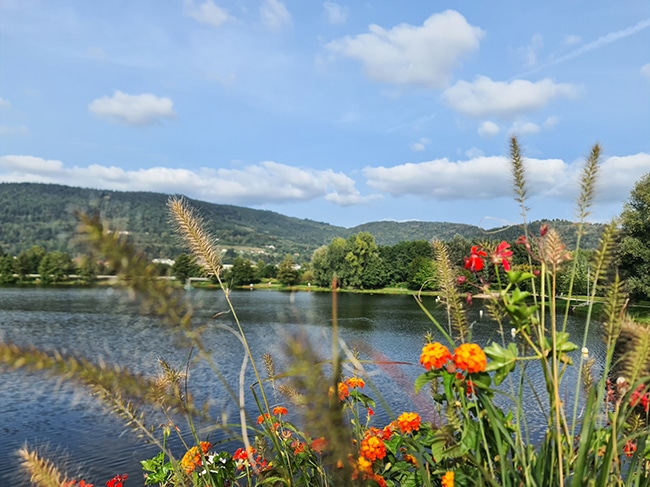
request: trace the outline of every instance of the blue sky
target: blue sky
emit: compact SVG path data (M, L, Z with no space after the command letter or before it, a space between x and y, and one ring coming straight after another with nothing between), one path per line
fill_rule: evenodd
M155 191L262 209L349 227L375 220L418 220L469 223L489 228L520 221L519 208L513 200L507 159L509 136L517 134L527 157L530 218L575 218L576 180L587 154L597 141L603 148L599 189L590 219L604 222L619 214L636 180L650 171L650 3L644 0L452 2L447 1L175 0L0 0L0 182L47 182L106 189Z

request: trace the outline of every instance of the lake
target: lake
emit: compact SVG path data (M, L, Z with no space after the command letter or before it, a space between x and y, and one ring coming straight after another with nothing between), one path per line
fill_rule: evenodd
M123 423L109 414L86 390L74 389L40 374L0 369L0 485L28 486L27 480L19 470L15 451L26 443L64 461L69 470L99 487L116 474L129 473L128 487L143 485L140 461L153 456L157 450L125 430ZM160 356L175 366L183 365L188 350L178 350L173 337L157 319L140 315L138 305L125 291L111 288L78 289L0 288L0 340L59 350L128 367L142 374L157 374ZM425 332L436 330L411 296L374 295L341 293L338 297L340 336L351 349L359 350L360 356L405 363L391 366L369 367L372 382L388 401L392 411L415 410L427 414L430 404L424 391L418 396L413 395L413 381L423 370L418 362ZM287 336L305 335L322 357L330 357L331 295L327 293L256 291L234 291L231 296L259 367L264 376L262 357L265 352L273 355L279 372L285 363L284 346ZM192 290L186 294L194 305L197 323L205 323L204 341L208 349L212 351L227 382L236 388L244 351L238 339L220 325L233 323L229 315L211 316L228 309L222 293L217 291ZM188 382L197 400L210 399L211 411L219 417L223 413L235 423L237 408L206 364L198 364L191 369ZM481 300L476 300L467 313L473 324L474 341L483 344L502 340L498 328L486 319L480 319ZM599 365L605 352L597 326L592 323L592 332L587 346ZM531 400L524 406L534 433L543 430L543 415ZM571 320L567 328L576 344L582 342L583 320ZM575 396L575 371L573 367L568 373L563 394L568 400ZM374 425L382 427L393 417L389 410L378 409ZM534 385L543 384L540 371L530 366L529 373ZM424 298L427 309L435 310L434 298ZM258 412L248 396L248 409L255 418ZM247 386L255 380L249 365L247 372ZM211 441L227 440L217 432L210 435ZM176 440L171 446L182 455L181 444ZM438 310L433 313L444 322L444 312ZM225 443L224 448L234 448L239 445ZM282 398L270 399L288 405Z

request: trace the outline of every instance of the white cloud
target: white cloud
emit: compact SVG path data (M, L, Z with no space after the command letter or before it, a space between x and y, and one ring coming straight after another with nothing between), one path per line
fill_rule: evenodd
M410 149L417 152L426 150L427 145L431 144L431 140L427 138L421 138L416 142L414 142L410 144Z
M641 73L643 77L650 80L650 63L643 65L640 70Z
M579 89L576 85L565 83L557 83L547 78L537 82L519 79L508 82L496 82L485 76L479 76L472 83L461 81L444 91L443 98L451 108L465 115L478 118L493 117L513 118L522 114L539 110L543 108L556 98L562 97L573 98L579 94Z
M575 45L580 43L581 41L581 37L577 35L566 35L564 39L564 44L567 45Z
M462 161L451 161L445 158L418 163L409 163L388 167L367 167L363 170L368 186L396 197L413 196L436 201L484 200L513 197L511 164L508 158L499 156L484 157L468 155L469 159ZM550 198L573 202L580 192L579 180L584 164L583 160L567 163L559 159L531 159L525 161L527 187L532 198ZM634 184L645 174L650 173L650 153L640 153L632 156L616 156L605 158L600 166L595 204L626 201Z
M379 196L362 196L355 186L355 181L343 173L330 170L305 169L268 161L238 169L218 169L204 168L193 170L179 168L155 167L146 169L126 170L119 167L93 164L85 167L67 167L60 161L20 155L0 156L0 181L15 182L40 182L64 184L85 187L92 181L92 187L122 191L148 191L168 193L179 193L206 201L251 206L267 204L308 201L322 198L337 205L346 206L367 202Z
M348 13L348 8L340 5L336 3L327 1L323 5L328 21L332 24L341 24L346 22Z
M193 0L184 0L184 11L185 15L195 19L199 22L207 24L215 27L219 27L231 19L231 18L226 9L217 6L213 0L207 0L199 5L195 5Z
M535 134L540 132L541 128L540 126L534 123L530 122L516 122L510 127L509 134L524 135Z
M12 126L0 125L0 137L5 137L19 135L25 135L29 132L26 126Z
M471 26L461 14L451 9L442 13L431 15L420 27L402 23L389 30L375 24L369 25L369 32L352 37L347 37L330 42L326 47L333 52L359 60L362 64L368 76L377 81L401 85L412 85L430 88L440 88L446 85L454 68L458 65L461 58L469 53L478 49L480 40L485 33L479 28Z
M543 128L547 129L551 129L555 127L558 123L559 121L559 117L555 116L548 116L543 123Z
M164 118L173 118L177 115L173 108L173 103L171 99L166 97L158 97L152 94L129 95L118 90L117 89L112 97L105 96L92 101L88 107L90 112L101 118L128 125L141 126L150 125L158 123Z
M6 100L0 97L0 108L7 108L11 106L11 104Z
M283 3L278 0L265 0L264 4L260 8L260 12L262 21L266 27L272 30L279 30L285 26L292 25L291 15Z
M597 187L596 196L599 200L612 201L628 200L633 186L640 178L646 174L650 173L650 154L646 153L638 153L638 154L626 156L612 156L605 159L602 163L599 170L598 177L599 183Z
M0 156L0 168L14 172L17 171L22 173L44 175L62 174L63 166L63 162L56 160L47 160L39 157L20 155L8 155L4 156Z
M465 156L471 159L480 157L484 156L484 152L476 147L473 147L465 151Z
M495 123L491 121L483 121L480 125L477 131L480 136L485 137L492 137L498 134L501 128Z
M543 48L543 37L539 34L535 34L531 39L530 44L517 50L519 54L523 59L525 67L529 68L534 67L537 63L537 57Z

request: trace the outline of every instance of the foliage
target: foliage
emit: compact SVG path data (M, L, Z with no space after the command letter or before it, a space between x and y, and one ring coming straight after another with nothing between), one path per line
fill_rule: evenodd
M241 257L238 257L234 259L232 266L225 276L226 281L231 282L233 286L247 286L259 282L259 278L254 267L250 261Z
M645 369L650 351L650 327L637 329L639 342L621 352L615 363L622 375L613 380L614 353L621 331L632 322L625 312L626 301L620 279L615 274L609 283L617 223L608 224L590 263L595 283L588 298L582 351L566 330L567 314L558 313L558 289L561 272L579 253L581 223L578 227L577 252L570 252L559 232L550 226L531 233L526 225L517 243L528 257L528 269L513 264L513 249L507 241L472 246L459 262L454 262L444 242L433 242L436 276L449 322L440 324L420 300L416 301L430 319L436 333L428 335L418 357L422 372L413 384L416 392L426 395L436 414L426 419L417 411L405 411L393 416L387 424L375 424L374 411L383 400L377 391L366 390L370 363L341 345L338 335L336 289L332 291L331 357L319 357L302 337L288 337L286 369L278 371L272 356L263 357L267 375L263 379L221 275L220 255L191 207L176 198L168 203L178 229L207 275L214 277L222 288L234 326L227 328L238 337L244 349L239 387L232 389L219 370L218 361L203 344L189 304L163 281L152 279L153 272L129 240L89 219L83 221L87 241L115 267L121 280L142 296L147 311L158 314L183 343L208 362L239 409L238 424L223 424L219 418L206 418L209 408L196 404L187 389L186 372L161 361L162 377L155 379L57 352L34 350L0 342L0 363L51 373L87 386L161 450L153 458L142 460L147 484L166 486L251 486L255 485L328 486L551 486L644 486L650 484L650 377ZM362 269L379 256L368 237L340 239L321 252L322 272L333 271L328 262L343 266L343 278L355 284L355 266ZM459 282L487 296L489 313L501 337L484 347L474 343L457 286ZM583 343L592 328L593 301L598 287L607 287L601 330L608 351L597 369ZM546 434L537 442L532 442L523 400L530 401L528 370L532 365L541 368L545 387L535 390L533 404L547 415ZM588 214L601 149L596 145L587 161L578 201L581 220ZM62 485L77 485L59 472L54 464L25 452L29 474ZM198 418L228 432L242 446L234 451L221 451L196 429ZM511 139L511 150L517 196L525 222L525 170L516 138ZM250 386L259 414L257 420L246 415L243 372L250 363L255 379ZM169 421L161 428L150 427L144 405L159 408ZM179 457L167 446L171 432L178 432L186 450ZM571 367L578 376L574 390L567 391L566 376ZM571 303L576 279L568 279L566 299ZM282 392L282 403L269 403L270 391ZM494 398L505 395L513 405L502 409ZM127 475L119 475L106 485L120 487ZM175 420L180 413L187 423Z
M637 182L631 193L630 199L627 203L621 216L622 236L618 256L620 270L628 288L632 298L650 300L650 172Z
M64 280L68 275L74 272L74 267L69 255L60 251L53 251L45 254L39 263L38 270L42 283L47 284Z
M184 253L177 256L172 267L172 275L175 276L178 281L185 283L189 277L202 277L203 274L201 266L197 262L196 256Z
M300 278L299 273L296 267L296 263L291 255L287 255L278 266L277 274L277 278L280 283L285 286L294 286L300 282Z
M169 258L186 251L173 232L169 231L165 206L168 196L160 193L128 192L88 189L49 184L27 183L0 183L0 245L9 255L17 255L34 244L48 251L59 250L75 255L83 249L74 240L77 223L75 213L80 211L90 215L99 215L107 228L125 232L149 258ZM314 221L287 217L274 212L188 200L204 216L207 229L217 235L222 248L242 250L253 248L258 252L264 252L264 260L278 262L286 254L298 254L299 264L309 259L314 250L337 237L345 238L364 232L372 233L378 246L392 246L404 241L430 241L434 239L449 241L458 236L470 240L483 239L491 235L507 241L515 241L522 229L512 226L487 230L476 226L441 222L371 222L351 228L345 228ZM561 234L564 241L573 249L575 241L574 225L568 221L531 222L530 231L538 231L542 223L551 223ZM596 248L603 226L598 224L585 224L582 248Z

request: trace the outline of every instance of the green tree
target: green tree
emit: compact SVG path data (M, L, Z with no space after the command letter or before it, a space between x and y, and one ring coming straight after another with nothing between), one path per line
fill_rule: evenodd
M328 246L321 246L314 251L312 255L311 264L313 276L313 280L316 285L322 287L326 287L331 284L332 276L332 271L329 266L328 255Z
M180 254L175 260L172 266L172 274L179 282L184 283L191 277L201 277L203 273L201 266L198 264L195 256L188 254Z
M41 261L47 253L41 246L32 246L29 250L22 252L17 256L16 265L16 271L19 275L20 279L24 279L29 274L35 274L39 273L39 268Z
M53 251L45 254L41 260L38 267L38 271L42 283L46 284L63 281L73 270L73 264L69 255L60 251Z
M0 256L0 284L8 284L16 282L16 278L14 275L14 258L9 255Z
M635 185L620 217L621 221L622 236L618 253L618 259L619 269L632 299L637 300L650 300L650 172L639 180Z
M380 247L379 251L381 258L385 261L388 274L387 279L390 284L394 286L409 282L411 279L411 265L414 260L423 258L426 259L433 259L433 249L430 243L424 240L417 240L415 241L406 241L387 247Z
M417 257L412 260L408 268L408 285L409 289L420 290L418 289L433 290L437 289L437 274L435 265L433 259L422 257Z
M236 257L233 261L233 263L227 278L234 286L243 286L259 282L255 270L250 261L241 257Z
M94 259L89 256L83 256L77 271L81 280L87 283L91 283L95 282L98 272L98 268L97 264Z
M296 263L291 255L287 255L281 262L278 266L278 270L277 277L280 283L286 286L292 286L298 284L300 281L300 277L297 269L296 268Z

